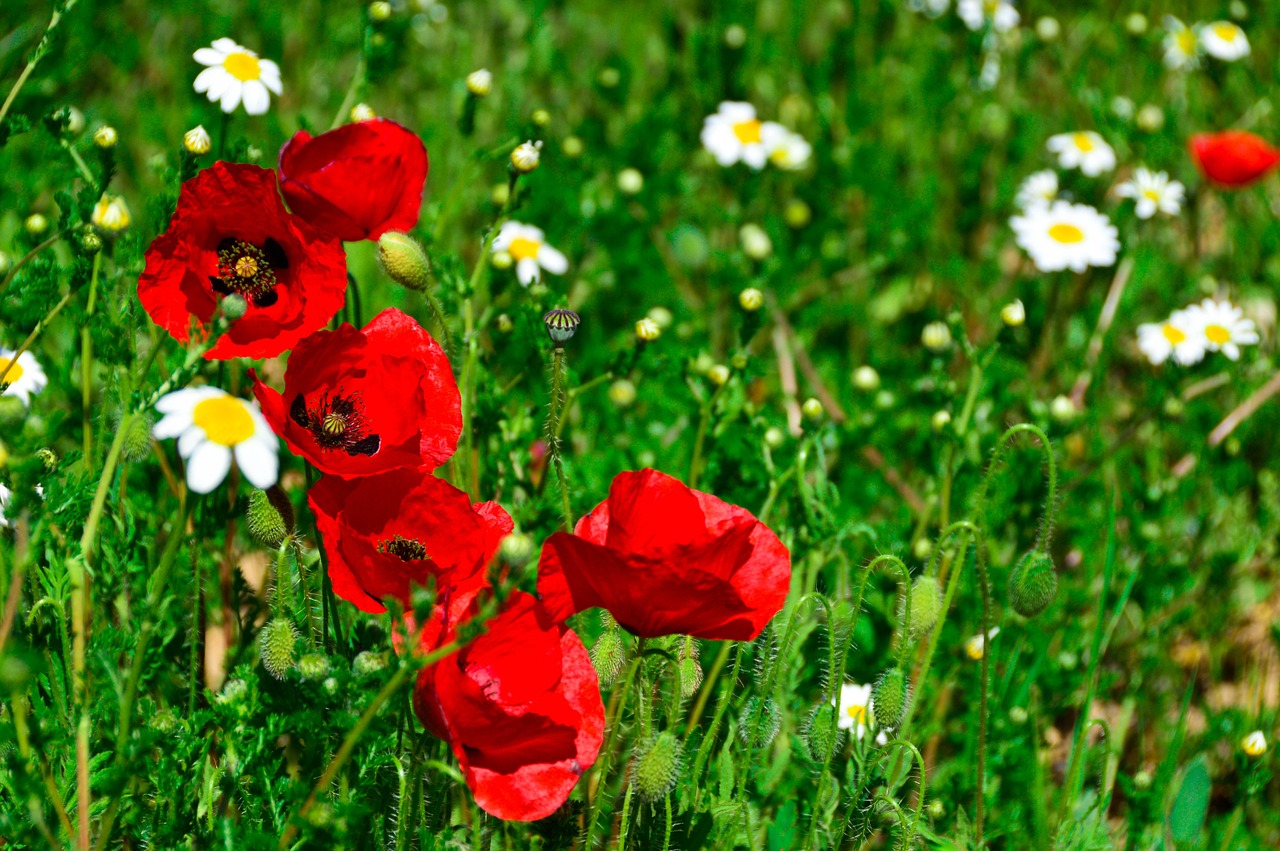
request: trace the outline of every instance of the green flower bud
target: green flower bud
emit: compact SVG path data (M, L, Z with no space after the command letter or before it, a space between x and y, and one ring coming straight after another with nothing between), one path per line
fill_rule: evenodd
M697 645L695 641L692 645L692 653L682 656L677 663L677 674L682 698L687 699L693 696L701 685L703 680L703 672L698 660Z
M427 288L431 280L431 267L428 257L419 243L404 233L388 232L382 235L378 241L378 258L381 266L389 278L407 289L421 291Z
M294 648L297 638L297 631L293 624L285 618L276 617L267 623L259 635L260 655L264 667L270 675L278 679L283 679L286 673L293 668L295 663Z
M910 687L901 668L895 667L884 672L875 684L872 693L872 714L880 726L891 728L897 727L905 715L910 699Z
M56 453L50 448L44 447L36 451L36 456L42 463L46 471L51 472L55 471L58 467L59 459Z
M936 577L923 575L916 578L911 591L910 620L909 628L912 634L917 637L933 629L941 615L943 603L942 591Z
M1025 617L1032 618L1044 611L1056 596L1058 582L1051 555L1039 550L1032 550L1021 558L1011 572L1009 582L1009 597L1011 605L1017 612Z
M252 491L246 515L249 534L259 544L270 549L277 549L292 531L294 523L293 507L284 493L278 486L274 486L267 491Z
M811 757L818 763L828 762L840 744L843 731L839 729L833 717L838 710L834 705L825 702L815 706L808 716L802 730L802 735L806 743Z
M241 318L247 310L247 303L243 296L233 293L223 297L220 303L220 307L221 317L228 322L233 322Z
M605 631L597 640L590 652L590 657L601 685L608 685L615 681L622 669L626 658L626 650L620 630L613 628Z
M321 680L328 676L331 668L328 657L319 653L309 653L302 656L298 664L299 671L303 679L310 681Z
M180 726L180 720L170 708L166 707L160 709L149 716L148 725L153 729L163 734L171 734Z
M771 698L762 698L754 695L747 702L740 716L738 726L738 734L744 742L751 743L760 748L767 747L777 735L781 726L781 714L776 702Z
M386 662L380 654L370 651L361 651L353 661L353 671L357 677L365 677L373 674L386 667Z
M673 788L680 770L683 744L671 731L665 731L657 736L640 749L633 764L632 781L640 794L645 800L654 801L665 797Z
M152 440L151 431L152 425L151 418L145 414L140 414L128 419L126 432L123 439L122 452L127 459L136 461L146 457L151 452Z

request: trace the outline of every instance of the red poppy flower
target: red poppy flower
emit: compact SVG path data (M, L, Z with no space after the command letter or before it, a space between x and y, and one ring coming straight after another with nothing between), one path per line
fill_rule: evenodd
M385 612L382 600L390 596L408 604L412 588L434 578L438 586L479 587L486 583L486 569L502 539L514 529L510 516L496 503L472 504L466 493L424 471L400 470L379 476L348 480L326 475L307 493L324 546L334 592L365 612Z
M488 623L486 632L456 653L421 671L414 692L415 710L423 725L451 745L480 809L505 820L530 821L550 816L567 800L582 774L595 762L604 737L604 711L597 676L579 636L552 616L529 594L515 591L500 613ZM476 593L456 597L448 608L454 619L471 608ZM438 623L426 645L427 650L452 638L452 627Z
M145 267L138 284L139 299L153 320L181 343L189 338L193 325L207 325L216 313L221 297L234 292L243 296L249 306L205 356L210 359L273 357L292 347L306 335L325 325L344 303L347 282L345 256L341 244L286 211L276 189L273 171L250 165L218 162L182 185L176 210L167 230L152 242L145 255Z
M1211 181L1226 187L1245 187L1255 182L1280 163L1280 152L1258 136L1244 131L1225 131L1217 133L1196 134L1191 137L1190 150L1200 169Z
M398 124L383 118L349 124L315 137L301 130L281 148L279 160L280 187L291 209L310 223L346 241L376 239L388 231L409 231L418 221L428 169L428 154L419 136Z
M437 342L411 316L389 307L359 330L345 323L333 331L318 331L298 344L290 356L285 374L283 396L255 377L254 392L269 423L297 455L303 456L323 472L348 477L371 475L402 468L436 469L454 453L462 426L459 393L448 359Z
M558 531L544 543L539 569L538 592L546 608L560 619L595 605L607 609L623 627L642 637L684 634L714 640L752 640L782 607L790 585L790 554L774 533L748 511L692 489L668 475L650 469L623 473L613 480L608 499L579 521L573 535Z

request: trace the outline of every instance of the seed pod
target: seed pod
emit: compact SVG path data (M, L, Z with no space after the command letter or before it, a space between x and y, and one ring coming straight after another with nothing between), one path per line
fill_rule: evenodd
M1051 555L1039 550L1032 550L1021 558L1011 572L1009 582L1009 596L1011 605L1017 612L1025 617L1032 618L1044 611L1056 596L1057 586L1057 578Z
M641 749L634 762L632 781L640 794L645 800L652 801L658 800L666 796L674 786L680 769L683 747L682 741L669 731L665 731L654 738Z
M318 653L309 653L301 657L298 664L299 671L303 679L310 681L316 681L321 680L328 676L331 668L329 660L325 655Z
M590 652L590 657L601 685L608 685L615 681L625 663L626 653L620 629L607 629L597 640Z
M884 672L873 687L872 698L872 713L878 725L889 728L897 727L901 723L909 703L909 686L901 668L895 667Z
M941 615L943 602L940 585L936 577L923 575L916 578L912 586L910 609L910 630L915 638L933 629Z
M739 719L738 730L739 737L745 742L752 743L757 747L763 748L769 746L778 733L781 725L781 714L776 702L771 698L763 698L754 696L747 701Z
M388 232L382 235L378 241L378 259L387 276L400 285L410 290L421 291L427 289L431 279L431 267L428 257L419 243L404 233Z
M250 496L246 517L248 530L252 538L262 546L272 549L279 548L287 536L292 532L294 517L292 506L283 492L278 486L274 486L267 491L253 491Z
M283 679L287 671L295 666L294 646L297 638L297 632L293 624L284 618L276 617L267 623L259 635L260 655L264 667L274 678Z
M808 748L810 755L817 763L827 763L841 743L843 732L834 721L833 717L837 711L836 707L829 703L821 703L814 707L809 714L801 731Z

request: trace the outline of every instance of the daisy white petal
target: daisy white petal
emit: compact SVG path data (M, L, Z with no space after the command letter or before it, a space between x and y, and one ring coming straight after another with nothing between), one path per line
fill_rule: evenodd
M193 57L200 64L208 66L221 66L226 57L225 53L214 48L208 47L203 47L198 49L194 52Z
M532 258L520 259L516 264L515 269L517 278L520 283L525 286L529 286L538 280L540 275L540 271L536 259Z
M235 461L246 479L256 488L264 490L276 484L279 470L278 449L273 435L270 442L258 437L241 442L234 447Z
M188 486L192 492L203 494L209 493L225 480L232 464L232 451L229 447L209 441L201 444L187 461L186 478Z
M270 104L270 97L266 87L261 80L253 80L244 83L241 92L246 113L250 115L260 115L266 113Z
M279 66L274 61L263 59L260 62L260 78L263 84L272 92L277 95L280 95L282 91L281 76Z
M538 264L545 270L553 274L562 275L568 270L568 261L565 255L561 252L544 243L540 246L536 259Z

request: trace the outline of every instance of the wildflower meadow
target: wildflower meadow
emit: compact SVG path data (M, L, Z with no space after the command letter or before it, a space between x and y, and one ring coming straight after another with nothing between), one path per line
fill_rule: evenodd
M1280 358L1276 347L1280 282L1280 3L1237 0L780 0L687 2L5 0L0 7L0 849L620 849L974 849L1222 851L1280 848L1275 742L1280 732Z

